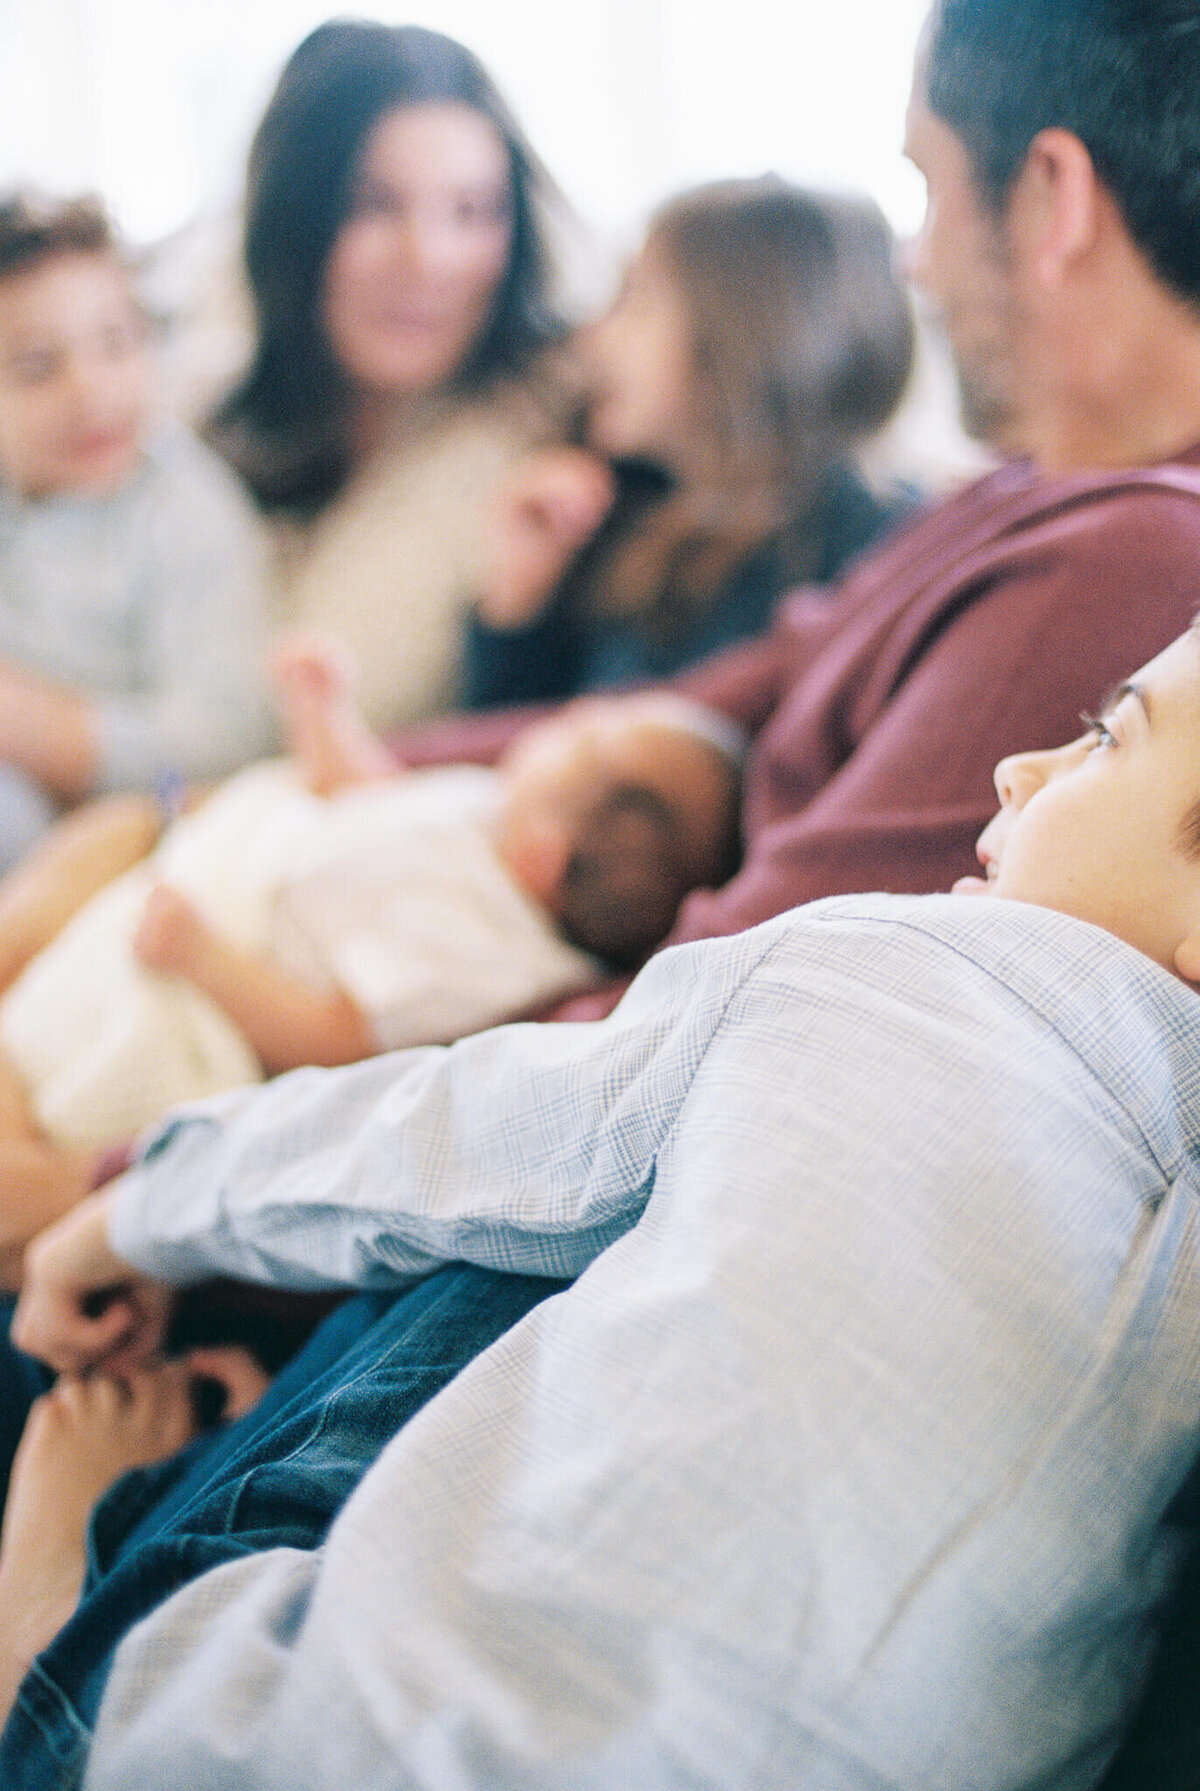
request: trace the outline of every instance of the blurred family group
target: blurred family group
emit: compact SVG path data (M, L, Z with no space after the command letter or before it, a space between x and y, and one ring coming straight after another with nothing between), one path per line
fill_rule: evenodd
M1200 1594L1190 1556L1200 1445L1200 631L1200 19L1191 0L935 0L917 55L904 146L928 187L925 226L902 258L875 203L764 177L719 181L665 201L601 314L572 316L561 298L561 195L475 54L435 30L337 18L312 31L285 66L249 151L241 274L252 322L246 364L204 417L169 417L136 260L93 197L0 198L0 1273L12 1334L0 1357L0 1783L14 1791L333 1791L624 1791L1198 1791ZM877 452L911 380L913 280L953 355L965 427L996 456L992 471L936 498Z

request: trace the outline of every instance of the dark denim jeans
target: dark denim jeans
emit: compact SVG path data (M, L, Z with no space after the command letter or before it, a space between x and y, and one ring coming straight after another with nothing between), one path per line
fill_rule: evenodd
M310 1548L319 1545L336 1513L381 1449L411 1415L483 1348L564 1283L455 1265L400 1294L357 1295L333 1312L281 1374L255 1410L225 1430L203 1437L168 1463L127 1476L99 1503L92 1522L88 1581L79 1609L27 1675L0 1744L0 1785L7 1791L64 1791L79 1784L113 1652L126 1631L191 1578L244 1554L279 1546ZM0 1452L15 1445L15 1415L40 1389L43 1377L7 1345L0 1359Z

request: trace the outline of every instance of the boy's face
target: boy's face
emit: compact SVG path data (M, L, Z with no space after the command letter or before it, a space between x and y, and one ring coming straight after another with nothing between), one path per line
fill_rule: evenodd
M964 878L955 885L955 893L1003 896L1047 907L1099 925L1192 982L1200 978L1200 860L1187 849L1184 822L1200 796L1200 635L1192 628L1115 692L1094 724L1081 738L1057 750L1016 755L1001 762L995 776L1002 809L979 838L977 851L986 879Z
M710 745L687 733L669 713L669 698L586 699L523 734L504 761L505 793L499 833L500 851L519 884L553 914L567 938L601 955L621 962L634 957L664 937L687 890L719 876L736 796L736 776Z
M126 274L115 259L104 253L66 252L0 279L0 480L24 496L105 495L121 487L135 468L151 402L152 360L145 327Z

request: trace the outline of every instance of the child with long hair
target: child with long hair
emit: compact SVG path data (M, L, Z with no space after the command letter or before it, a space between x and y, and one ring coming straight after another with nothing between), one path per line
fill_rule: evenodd
M908 301L893 270L891 233L878 209L866 199L817 194L769 177L721 182L680 196L659 211L611 309L580 338L591 389L577 445L535 452L514 471L495 508L488 569L468 651L467 693L473 705L558 697L640 676L661 676L765 626L777 595L791 584L832 579L851 557L912 507L912 494L875 493L855 465L854 451L888 422L902 395L912 363L913 331Z

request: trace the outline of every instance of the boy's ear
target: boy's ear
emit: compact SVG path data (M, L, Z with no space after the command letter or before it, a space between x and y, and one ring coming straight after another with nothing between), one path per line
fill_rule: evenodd
M1175 949L1173 960L1175 970L1180 977L1191 985L1200 988L1200 929L1184 937Z

